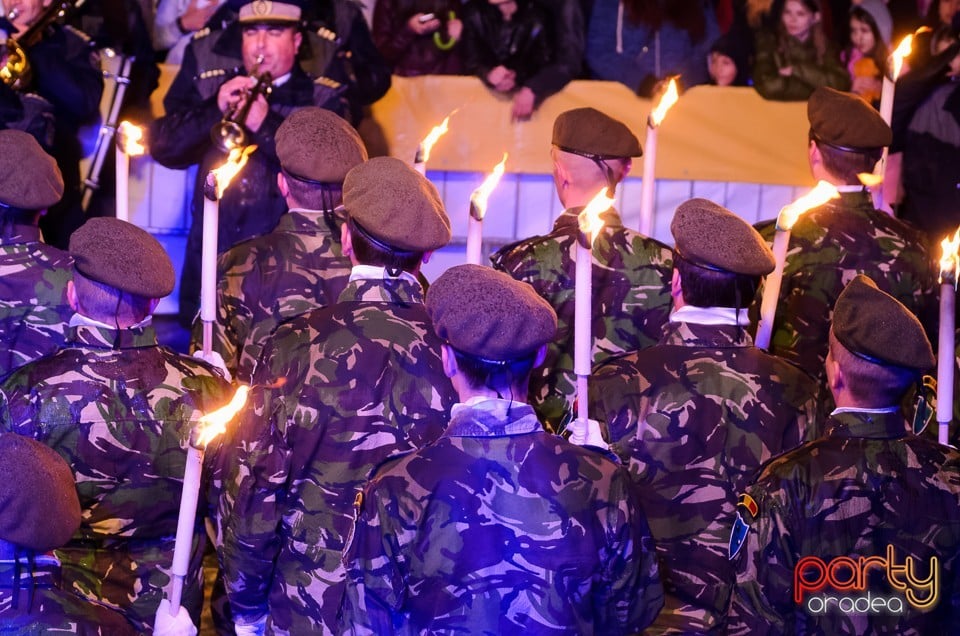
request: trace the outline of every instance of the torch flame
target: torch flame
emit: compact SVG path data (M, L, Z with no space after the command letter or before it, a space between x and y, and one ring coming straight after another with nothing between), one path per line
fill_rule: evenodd
M912 50L912 42L915 34L909 34L902 39L900 43L894 51L892 55L892 78L895 82L900 75L905 58L911 54Z
M587 235L592 245L604 224L601 214L611 208L616 200L607 196L607 188L604 188L594 197L578 216L578 220L580 231Z
M777 221L777 230L790 230L802 214L815 207L822 205L831 199L838 198L839 194L836 187L824 181L819 181L817 185L809 192L781 209Z
M199 421L197 443L199 447L204 447L217 436L225 432L227 423L242 409L246 402L250 386L240 385L228 404L223 407L201 417Z
M941 241L942 253L940 261L940 283L943 283L943 278L947 275L955 275L956 273L958 258L958 252L960 252L960 227L952 237L946 237Z
M857 175L860 182L866 187L871 188L881 184L884 180L883 174L878 174L864 172Z
M662 122L670 108L677 102L679 97L676 78L672 78L669 82L666 90L661 97L659 102L650 115L650 121L653 127L658 127Z
M433 127L429 134L423 140L420 145L420 157L425 164L428 160L432 148L441 136L448 132L448 125L451 116L458 111L454 110L438 125Z
M246 164L249 156L258 147L255 145L251 145L241 148L235 148L231 149L226 163L210 172L214 174L217 193L217 199L221 198L232 180Z
M508 157L508 153L504 153L502 159L494 168L479 187L472 192L470 200L476 215L477 220L482 220L485 215L489 197L499 182L504 173L505 163Z
M129 156L139 156L144 154L146 150L145 146L141 143L143 138L143 130L139 127L127 121L122 121L117 128L118 142L123 150L123 152Z

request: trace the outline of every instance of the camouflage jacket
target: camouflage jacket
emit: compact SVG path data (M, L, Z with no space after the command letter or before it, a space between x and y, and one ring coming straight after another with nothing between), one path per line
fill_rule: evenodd
M243 383L250 383L262 345L280 323L310 310L333 304L346 285L351 267L349 259L342 255L340 241L341 217L316 211L292 210L281 216L275 229L266 235L238 244L220 256L218 264L217 321L213 329L213 350L220 353L234 379ZM202 322L198 317L195 322L191 344L192 350L202 349Z
M56 553L63 564L64 588L121 612L140 629L152 628L155 612L169 581L186 456L186 440L202 413L220 407L230 398L230 386L205 363L158 346L152 326L118 330L85 325L71 327L67 348L20 368L0 386L0 429L32 437L56 450L74 470L82 512L81 526L71 541ZM198 622L201 599L200 562L204 541L202 514L198 512L194 553L184 591L184 603Z
M17 225L3 228L0 238L0 378L4 377L16 368L56 350L64 344L69 319L72 314L66 296L66 285L72 276L72 259L67 253L41 242L38 228L34 226Z
M593 363L597 364L614 354L643 349L657 342L671 309L670 283L672 274L672 256L670 248L657 241L625 228L616 212L612 210L603 215L605 226L593 245L592 290L592 307ZM550 234L531 238L502 248L491 259L495 268L529 284L554 307L558 316L557 336L549 347L546 362L532 374L530 385L530 401L544 422L554 430L572 410L576 392L576 377L573 370L575 295L575 258L578 230L577 215L581 209L574 208L562 213Z
M384 464L358 499L358 519L347 559L350 577L342 618L345 634L543 634L614 635L638 632L651 621L662 605L662 590L650 533L626 472L605 457L545 432L529 404L492 399L456 405L446 433L434 444Z
M118 613L97 604L84 600L72 593L60 589L60 566L52 556L37 555L32 563L25 558L20 558L19 571L13 560L0 561L0 634L32 635L51 634L78 634L82 636L134 636L140 633Z
M868 192L851 192L800 217L792 230L771 340L770 352L790 360L811 374L821 385L821 399L826 399L824 364L828 347L828 337L834 303L846 284L858 274L866 274L875 281L880 289L892 295L918 316L929 334L934 333L937 317L937 296L935 291L937 266L928 251L922 233L911 225L874 208ZM756 226L765 239L772 243L775 233L775 221L765 221Z
M416 449L439 437L456 396L442 369L439 339L434 333L422 302L422 288L407 274L395 279L362 279L349 282L336 305L306 313L279 327L266 344L254 378L256 388L237 446L239 476L228 480L227 500L222 505L225 522L223 555L227 591L234 615L243 621L269 614L272 633L334 632L345 576L341 559L352 524L354 499L375 466L394 453Z
M807 425L815 410L813 380L791 365L754 347L746 330L732 325L708 325L670 322L659 345L599 366L590 380L591 416L608 426L612 450L622 458L638 486L641 503L655 540L666 591L665 606L651 629L692 633L722 633L736 573L727 559L727 545L738 495L764 461L801 443Z
M730 540L739 577L730 619L731 634L956 634L960 604L960 452L907 433L907 424L898 412L835 412L828 421L824 437L773 460L740 499L738 525ZM849 559L856 567L833 567L834 575L823 577L824 570L837 558ZM912 579L928 584L925 588L910 582L904 587L903 567L909 558ZM874 560L863 579L851 578L867 558ZM930 587L931 560L936 558L937 589ZM923 613L910 602L911 595L919 604L931 603ZM826 587L816 590L817 577ZM885 599L877 609L877 596Z

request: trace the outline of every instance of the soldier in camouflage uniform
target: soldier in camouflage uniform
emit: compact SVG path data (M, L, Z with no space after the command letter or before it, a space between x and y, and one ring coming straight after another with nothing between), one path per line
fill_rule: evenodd
M42 242L37 222L42 211L59 200L63 192L63 180L54 159L45 153L34 138L22 131L4 130L0 132L0 267L3 283L0 287L0 379L26 363L54 351L64 344L68 321L72 312L66 299L66 288L72 263L68 254Z
M727 542L734 519L737 496L764 461L801 443L808 421L813 417L815 385L809 377L791 365L754 347L748 332L747 304L753 298L762 276L774 270L773 255L755 230L735 214L710 201L695 198L678 206L671 227L676 242L672 283L674 310L658 345L612 360L596 369L590 381L591 416L607 425L612 450L620 456L633 476L655 540L666 591L665 607L647 633L722 633L736 575L727 558Z
M398 159L380 157L358 165L348 173L342 189L347 218L342 237L343 250L354 264L348 285L335 305L304 314L281 326L266 343L254 377L255 391L237 446L237 498L221 502L225 521L223 557L228 595L238 629L265 626L270 634L335 633L345 574L341 560L353 519L353 500L375 466L392 454L420 447L440 436L455 395L440 361L440 345L423 306L423 290L416 276L425 254L446 244L450 238L450 225L435 187Z
M381 465L357 502L358 518L347 558L349 581L342 619L344 634L451 634L564 633L616 635L637 632L650 623L664 602L650 533L626 471L597 451L576 446L544 431L532 408L524 400L532 367L542 362L557 325L555 312L530 286L483 266L467 265L450 268L429 289L426 307L443 343L443 367L457 389L460 402L454 406L447 429L436 443Z
M930 333L936 317L936 266L928 252L923 234L915 227L874 208L869 191L859 182L858 173L871 172L884 147L889 145L892 135L889 127L872 107L856 95L822 87L815 90L808 103L810 130L809 157L813 177L836 185L841 196L801 216L792 229L769 351L795 363L819 381L821 394L820 399L829 413L829 398L824 371L832 306L844 287L856 274L867 274L885 291L897 298L919 317ZM768 221L756 225L762 236L772 243L775 233L775 222Z
M857 276L836 301L825 369L837 407L826 422L825 436L773 460L740 498L737 523L730 537L730 551L738 570L738 583L730 620L732 634L956 634L960 599L960 452L912 434L898 404L923 371L936 365L932 350L919 321L899 301L879 290L867 276ZM913 583L905 581L903 568L909 558ZM863 579L854 578L866 560L871 560ZM928 586L934 574L937 588Z
M530 401L548 427L555 429L572 413L576 382L573 367L575 264L578 213L605 186L611 191L631 171L631 158L642 155L639 141L625 125L594 109L582 108L564 112L555 120L551 152L556 190L565 209L548 235L533 237L502 248L492 258L493 266L530 285L557 310L558 334L549 348L546 362L532 376ZM666 245L625 228L618 213L613 209L603 214L604 227L594 242L592 275L593 303L593 363L599 363L612 355L641 349L656 343L670 312L670 251Z
M349 259L341 252L340 235L343 223L342 182L348 170L368 158L358 133L342 118L327 110L310 107L291 114L278 129L276 139L277 155L282 169L276 180L289 208L269 234L238 244L220 256L218 264L217 320L213 332L213 350L221 354L228 370L238 382L249 383L263 343L279 323L302 313L334 303L347 283L351 266ZM192 348L200 349L203 324L198 318L194 324Z
M57 451L74 470L82 511L81 527L57 554L63 564L63 587L108 607L119 609L139 630L149 630L170 575L188 438L202 413L222 406L230 397L230 386L206 364L159 346L148 318L159 299L174 289L174 268L162 247L153 237L133 225L111 218L93 218L72 235L70 249L75 265L67 296L77 313L71 319L67 347L21 368L0 385L0 428L37 439ZM191 565L184 587L184 604L198 623L201 599L200 559L204 544L203 522L198 514Z
M132 636L138 633L120 614L60 589L60 564L53 555L45 553L67 542L80 524L80 507L72 472L61 457L43 444L19 435L0 433L0 633L31 634L86 634L92 636Z

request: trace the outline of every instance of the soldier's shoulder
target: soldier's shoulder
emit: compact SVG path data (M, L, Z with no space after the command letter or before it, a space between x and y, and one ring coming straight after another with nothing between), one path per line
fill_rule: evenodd
M545 250L560 250L560 237L551 234L528 237L503 246L495 252L491 259L497 269L504 270L513 264L532 259L536 253Z

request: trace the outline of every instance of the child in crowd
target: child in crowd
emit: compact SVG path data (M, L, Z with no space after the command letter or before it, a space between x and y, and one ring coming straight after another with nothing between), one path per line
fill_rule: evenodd
M884 0L862 0L859 4L850 8L850 45L842 57L852 80L851 91L855 93L876 106L879 102L883 76L886 72L892 29L892 19Z
M711 47L707 61L711 84L721 86L748 86L752 84L750 76L750 45L740 37L731 32L717 39Z
M786 0L776 31L762 29L757 36L756 55L753 78L757 90L766 99L793 101L806 100L817 86L825 86L844 91L849 90L851 82L850 77L840 61L837 51L825 35L821 19L821 8L818 0Z

